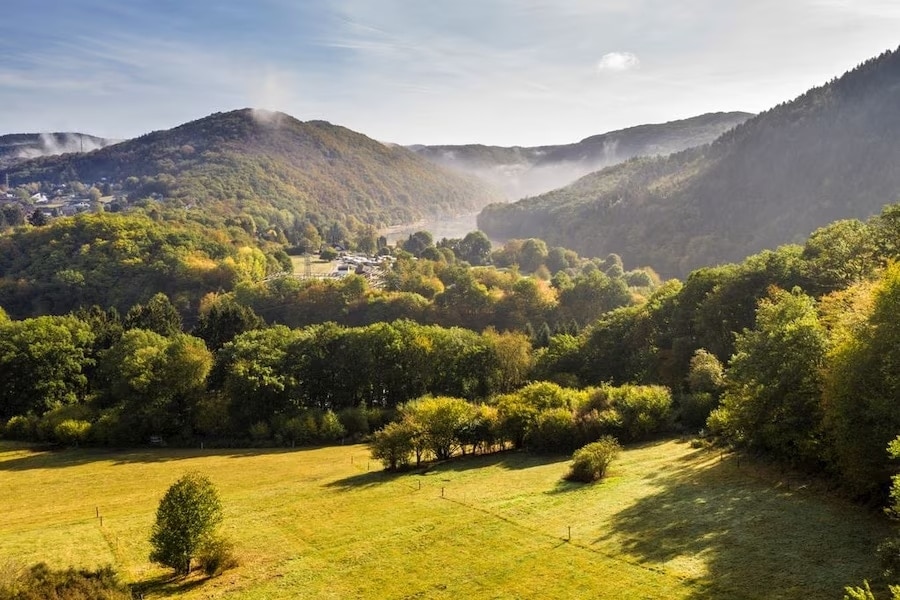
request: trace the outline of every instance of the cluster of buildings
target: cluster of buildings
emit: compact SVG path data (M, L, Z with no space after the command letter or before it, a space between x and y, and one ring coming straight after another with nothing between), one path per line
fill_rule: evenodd
M0 193L0 205L14 204L19 206L23 213L27 215L32 214L36 209L42 212L49 218L74 215L78 213L88 211L98 204L106 204L116 199L108 197L101 200L96 191L91 194L90 189L109 188L104 179L93 186L66 184L60 184L46 187L40 191L27 196L19 190L14 191L8 188Z

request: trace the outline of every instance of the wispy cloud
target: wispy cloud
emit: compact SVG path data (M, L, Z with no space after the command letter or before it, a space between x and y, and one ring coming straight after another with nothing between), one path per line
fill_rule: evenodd
M636 55L630 52L611 52L602 56L597 65L598 71L609 71L618 72L630 70L636 68L640 65L640 60Z
M220 110L249 106L287 112L302 119L327 119L380 139L399 142L533 144L560 143L627 126L684 117L712 110L762 110L818 84L897 43L894 0L758 0L752 3L723 3L719 0L488 0L256 0L220 0L208 3L175 3L163 12L153 0L68 0L55 11L41 11L36 3L14 3L4 18L19 25L0 39L0 132L62 128L121 138L176 124ZM40 30L39 44L30 32Z

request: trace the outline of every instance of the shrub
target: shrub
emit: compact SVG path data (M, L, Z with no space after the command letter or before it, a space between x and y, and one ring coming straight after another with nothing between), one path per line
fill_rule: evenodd
M265 442L271 438L271 430L268 424L264 421L260 421L250 426L249 431L250 436L256 444L260 444Z
M877 553L885 576L894 578L900 573L900 538L894 537L886 540L877 547Z
M571 411L564 408L554 408L540 412L533 427L528 436L527 443L531 449L541 452L571 452L575 446L575 442L577 435L576 422Z
M672 400L670 390L663 386L639 386L627 385L616 389L615 409L621 417L622 423L621 427L623 435L629 440L641 440L661 431L667 426L671 415Z
M356 439L366 436L370 433L369 421L366 406L358 406L360 407L346 408L338 412L338 417L342 426L344 427L347 436Z
M53 431L55 439L61 444L69 446L77 446L87 440L91 431L91 425L88 421L72 419L67 419L56 425Z
M320 440L327 442L333 442L343 438L346 434L346 430L337 415L333 411L329 410L322 415L321 423L318 432Z
M695 431L704 427L708 418L711 413L718 405L718 398L709 392L696 392L695 393L682 395L679 399L680 409L680 420L683 426L691 430Z
M372 458L381 461L386 470L397 470L408 466L415 447L415 437L417 433L414 426L408 421L391 423L375 433L371 443L371 452Z
M31 441L35 440L37 426L39 419L33 415L18 415L9 419L4 428L3 435L8 439L22 441Z
M233 543L221 536L211 536L209 539L205 540L197 556L197 563L200 569L209 577L217 576L227 570L238 566L239 562L234 552L234 548Z
M616 439L610 436L605 436L596 442L590 443L576 451L573 455L573 463L566 477L568 480L588 483L604 478L608 467L621 450L621 446Z
M284 421L279 428L279 433L283 440L289 441L292 447L297 444L302 445L311 443L317 437L317 428L314 417L310 414L299 417L293 417Z
M66 600L130 600L132 595L128 587L120 582L114 570L109 565L95 570L82 569L52 570L44 563L39 563L27 569L5 569L0 576L0 600L41 600L45 599Z

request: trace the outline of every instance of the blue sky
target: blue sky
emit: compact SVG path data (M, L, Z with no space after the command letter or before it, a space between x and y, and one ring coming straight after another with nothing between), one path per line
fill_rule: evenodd
M91 0L4 0L0 12L5 27L0 39L0 132L79 131L121 139L171 127L212 113L250 106L284 111L300 119L326 119L381 140L402 143L476 143L532 145L570 142L613 129L721 110L761 111L821 84L880 52L900 46L900 2L891 0Z

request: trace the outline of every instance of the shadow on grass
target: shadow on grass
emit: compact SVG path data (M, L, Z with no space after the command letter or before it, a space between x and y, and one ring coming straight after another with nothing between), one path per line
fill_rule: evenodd
M20 446L11 448L21 451L26 450L27 454L16 458L0 461L0 471L24 471L34 469L63 468L110 460L114 465L159 463L213 456L239 458L255 456L280 454L310 450L315 448L249 448L245 449L149 448L116 449L100 448L66 448L42 446Z
M187 578L181 578L165 574L156 577L141 581L132 585L132 596L135 598L143 598L145 594L151 594L155 597L178 597L205 584L209 579L205 577L200 577L194 576Z
M440 462L424 463L418 467L414 466L400 471L391 471L379 470L366 472L344 478L325 484L325 488L352 489L364 488L389 483L402 476L419 475L438 475L442 473L456 473L496 466L507 469L524 469L569 460L568 457L540 455L510 451L505 451L491 454L459 456Z
M886 524L860 508L838 500L796 491L773 478L773 472L743 459L740 468L734 456L720 460L718 454L693 454L693 464L679 464L668 475L653 478L662 487L657 493L642 498L612 518L610 532L595 541L600 542L616 539L624 553L643 563L662 565L666 570L678 568L679 561L702 560L707 571L697 575L694 598L812 598L841 597L845 585L859 585L864 578L877 579L878 567L873 551L888 529Z
M537 454L521 451L507 450L489 454L458 456L445 461L425 465L424 473L447 472L462 472L490 467L498 467L509 470L521 470L571 460L569 455L551 455Z
M377 470L362 473L337 480L324 484L324 488L349 489L360 489L380 485L391 482L402 476L416 473L416 471L409 470L401 471L394 471Z

